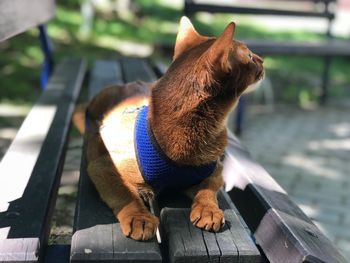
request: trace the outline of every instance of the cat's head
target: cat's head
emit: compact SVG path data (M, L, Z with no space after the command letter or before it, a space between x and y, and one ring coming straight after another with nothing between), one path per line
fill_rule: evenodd
M219 38L202 36L194 28L188 18L184 17L181 20L175 46L173 61L168 70L155 84L152 90L151 108L152 122L158 121L164 123L170 119L169 116L173 116L172 120L185 116L189 113L194 112L220 122L226 118L228 113L237 102L239 97L246 91L248 87L262 79L264 75L263 60L258 56L252 53L244 43L234 40L235 24L230 22ZM212 115L207 113L212 111Z
M250 51L246 45L233 39L236 24L230 23L218 38L202 36L194 28L188 18L182 17L176 41L173 62L167 71L154 85L151 91L150 112L148 119L153 132L160 146L171 159L184 164L203 164L215 160L223 154L226 143L226 131L225 122L230 111L240 96L248 87L261 79L264 74L261 58Z
M174 66L179 67L183 67L183 74L194 73L196 77L196 81L200 84L208 87L215 86L214 92L221 92L220 89L225 89L224 92L233 93L237 97L241 95L249 86L256 83L264 77L263 60L259 56L250 51L248 47L243 43L234 39L235 25L233 22L229 23L221 35L217 38L204 36L200 35L195 29L190 21L187 17L182 17L176 41L173 59Z

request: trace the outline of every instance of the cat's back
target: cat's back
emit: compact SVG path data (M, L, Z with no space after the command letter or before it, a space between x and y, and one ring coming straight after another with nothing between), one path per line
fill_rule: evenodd
M129 177L128 180L140 182L143 180L138 168L137 161L134 149L134 141L135 123L139 108L149 103L149 86L144 86L143 82L135 82L119 88L129 90L119 95L123 95L124 99L108 105L116 94L114 90L105 93L100 97L105 101L100 103L105 108L104 112L99 114L101 118L99 122L100 124L99 130L101 138L116 168L122 177Z

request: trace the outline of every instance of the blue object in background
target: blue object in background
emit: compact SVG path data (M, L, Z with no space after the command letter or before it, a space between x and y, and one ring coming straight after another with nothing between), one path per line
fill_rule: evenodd
M45 90L46 87L49 79L52 73L54 64L53 57L53 52L52 43L47 33L46 27L45 25L42 25L38 26L40 34L40 39L41 45L44 55L44 61L41 74L41 90Z

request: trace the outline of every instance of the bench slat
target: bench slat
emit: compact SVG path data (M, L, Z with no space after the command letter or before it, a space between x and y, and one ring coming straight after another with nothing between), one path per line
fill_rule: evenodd
M65 154L65 147L75 102L78 97L85 73L86 63L81 60L64 60L57 68L49 82L47 89L29 113L0 164L0 260L7 262L9 258L16 259L20 262L28 261L35 262L40 255L39 250L46 242L49 230L49 224L53 207L55 200Z
M135 81L140 80L147 82L151 82L156 80L157 78L155 74L151 68L146 61L139 58L137 58L123 57L121 60L125 82L131 82Z
M317 11L305 11L280 9L268 8L259 8L239 6L229 5L209 4L186 0L184 8L184 13L190 15L196 12L224 13L235 14L245 14L268 15L276 15L291 16L314 17L322 17L330 19L334 19L334 14L329 12Z
M183 194L175 193L170 193L162 194L159 199L159 205L161 209L161 228L162 240L165 241L169 250L168 255L171 262L203 262L204 259L207 262L247 262L252 263L257 262L261 262L261 257L260 253L249 235L250 231L245 224L242 224L242 220L236 213L237 210L227 194L220 189L218 196L219 205L224 211L227 224L223 231L216 233L201 230L193 226L189 218L191 200Z
M124 236L111 210L103 203L98 194L86 171L86 160L83 155L82 163L75 222L75 232L72 237L71 256L71 262L113 262L117 260L121 262L161 262L161 254L158 244L155 239L148 242L138 242ZM123 84L122 68L120 63L116 61L97 61L93 69L89 86L89 95L90 99L100 90L104 87L114 84ZM134 67L136 69L144 63L140 59ZM136 76L147 80L151 77L141 74Z
M260 262L261 257L254 243L250 242L251 238L250 236L251 232L239 213L237 209L231 200L227 193L222 190L218 193L218 199L219 203L223 209L228 210L232 210L233 212L228 214L226 218L231 223L230 232L234 239L240 258L244 258L245 262Z
M120 63L113 61L104 60L100 60L95 62L89 84L89 98L91 99L100 91L106 86L123 84L122 70L121 67Z
M29 1L25 0L0 0L0 42L13 36L17 34L25 31L30 28L46 22L54 16L55 7L54 0L33 0Z
M247 234L242 226L233 209L225 209L224 214L227 223L223 230L217 233L204 231L192 225L189 219L190 209L186 208L172 208L164 207L161 212L161 220L163 235L169 249L169 256L170 262L247 262L251 263L256 262L261 262L261 257L259 252Z
M308 42L286 41L279 41L257 40L246 40L245 42L252 51L258 54L265 55L295 55L318 56L350 56L350 45L349 41L336 40L332 40L315 42Z
M229 135L229 141L224 162L224 167L236 167L237 173L232 174L232 169L224 169L224 176L235 176L235 186L229 194L246 222L252 231L259 245L260 245L270 262L327 262L342 263L346 262L345 258L340 254L334 246L301 210L295 203L290 200L287 194L260 165L251 160L249 154L240 144L237 138L231 132Z
M242 42L246 43L250 50L257 54L262 55L288 55L311 56L325 56L340 57L350 57L350 45L349 41L339 40L318 41L312 42L286 41L282 41L260 40L246 39L248 40L242 40ZM172 47L164 43L159 44L159 48L166 50L168 52L172 52Z
M166 239L168 243L169 251L169 256L170 262L178 263L179 262L203 262L208 259L208 255L205 242L201 233L201 230L193 226L189 219L189 209L173 208L163 208L161 212L161 218L162 230L165 231Z

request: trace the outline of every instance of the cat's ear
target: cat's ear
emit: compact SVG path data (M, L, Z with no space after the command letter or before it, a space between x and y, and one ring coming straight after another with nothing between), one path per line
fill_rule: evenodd
M232 43L234 36L235 31L235 27L236 27L234 22L232 22L228 24L223 33L219 36L208 50L208 58L209 62L213 65L221 65L223 70L228 70L230 66L230 60L229 62L230 53L232 50Z
M195 29L190 20L185 16L183 16L180 21L178 33L176 39L176 40L173 59L174 60L181 54L185 51L206 41L209 38L200 35Z

